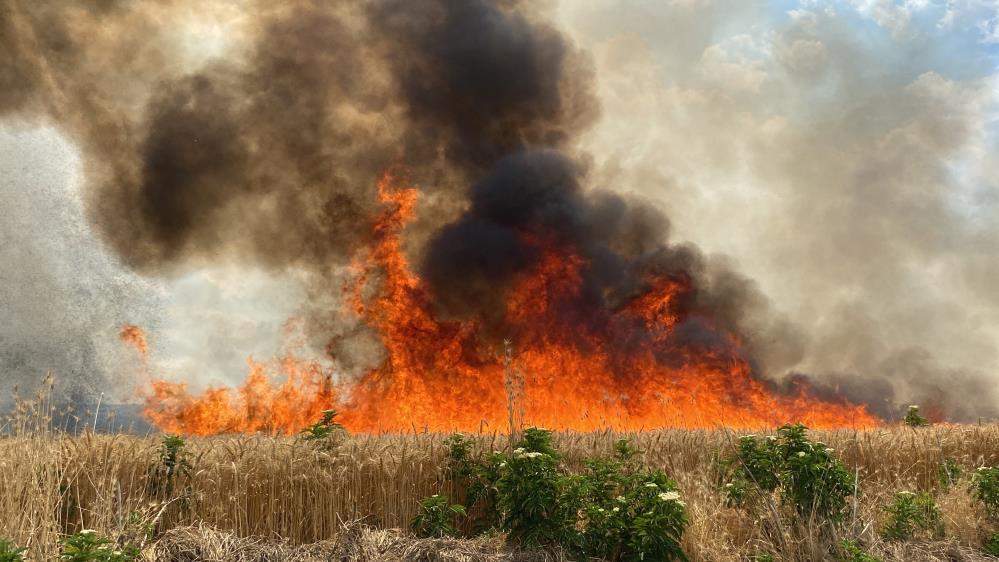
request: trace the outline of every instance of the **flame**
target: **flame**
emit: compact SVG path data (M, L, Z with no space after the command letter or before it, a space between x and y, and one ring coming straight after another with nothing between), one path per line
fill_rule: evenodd
M143 359L148 356L148 343L146 334L143 328L136 325L127 324L123 326L119 332L119 337L122 341L135 349Z
M276 362L276 367L283 375L284 380L278 383L267 372L275 367L249 359L250 372L244 384L234 392L225 388L210 388L197 398L189 392L185 383L174 383L161 380L153 381L150 395L146 398L145 416L162 431L194 435L211 435L234 432L264 432L274 434L293 434L317 420L324 410L331 409L337 400L330 376L317 362L302 361L287 355Z
M317 364L286 357L280 363L281 383L261 364L250 360L250 375L239 390L211 389L199 396L191 395L183 384L155 381L146 400L146 416L162 430L203 435L232 431L260 431L294 433L318 418L324 409L339 408L344 426L353 431L493 431L521 422L552 428L586 431L603 429L636 430L664 427L765 427L798 420L814 428L874 426L880 422L863 407L840 400L820 400L801 382L792 393L781 393L754 376L736 338L714 327L710 318L691 318L710 338L681 338L677 328L685 317L678 302L693 289L684 276L649 276L644 292L616 310L590 304L582 290L585 261L571 249L536 237L523 237L540 255L537 266L516 278L510 289L501 323L508 345L490 338L478 320L444 321L436 318L427 287L411 270L402 248L401 231L414 214L418 190L403 186L389 173L378 184L378 196L385 209L375 223L375 243L349 266L353 278L343 294L352 312L377 334L386 352L385 361L349 384L337 385Z

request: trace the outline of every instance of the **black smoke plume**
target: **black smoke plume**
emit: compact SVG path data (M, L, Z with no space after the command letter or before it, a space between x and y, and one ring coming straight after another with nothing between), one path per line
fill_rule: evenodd
M647 274L676 276L692 286L683 306L692 318L677 330L677 338L709 346L720 329L738 332L751 359L768 354L778 338L793 356L795 339L786 326L768 317L765 300L750 282L688 245L669 245L669 221L651 206L590 184L586 159L574 142L598 116L593 73L587 57L525 1L429 0L246 2L232 27L230 47L221 55L195 63L172 58L177 35L194 10L201 18L230 18L229 2L2 1L0 11L0 114L53 120L78 143L86 163L89 217L107 246L129 266L145 274L161 275L219 260L236 260L279 270L296 267L314 274L313 334L320 340L337 331L322 310L335 272L366 242L379 209L374 186L384 170L399 168L425 192L411 233L412 249L442 315L496 320L511 278L536 264L539 256L525 235L570 248L585 260L584 295L587 306L610 310L642 292Z

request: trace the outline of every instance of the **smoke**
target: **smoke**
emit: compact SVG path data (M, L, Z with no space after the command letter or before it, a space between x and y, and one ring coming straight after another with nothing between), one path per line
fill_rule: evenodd
M115 342L119 328L129 318L152 321L151 309L158 299L147 282L127 276L99 247L90 234L79 197L79 163L75 158L72 146L50 129L19 125L0 129L0 145L12 147L0 153L0 241L0 309L5 317L0 329L0 405L8 402L15 387L20 396L33 396L43 375L48 371L59 377L58 398L81 401L124 385L108 386L108 378L120 384L128 357ZM67 173L49 166L49 157L69 162Z
M126 266L145 275L174 277L199 267L231 262L306 275L310 301L303 305L317 349L330 337L363 348L363 332L339 319L339 303L330 303L341 268L367 240L379 209L373 185L384 170L401 166L409 179L427 187L411 238L417 244L461 211L467 185L505 154L535 146L569 149L571 138L597 116L586 58L525 6L484 2L339 2L245 3L234 12L230 3L26 3L10 0L3 4L3 42L8 48L0 66L0 80L12 86L0 101L0 115L56 122L80 148L87 180L86 207L97 236ZM224 31L213 34L214 58L184 46L206 35L196 29L199 21L217 21Z
M999 271L997 214L997 89L994 3L811 2L777 11L765 3L744 2L733 12L722 2L669 2L652 9L644 2L563 3L561 16L572 36L594 55L605 117L581 144L595 156L593 176L659 203L672 220L675 237L696 241L706 252L727 254L735 269L751 277L757 294L770 296L770 307L742 306L744 333L761 335L754 350L760 371L774 377L796 372L872 405L880 414L898 416L898 403L934 404L956 420L999 414L997 337L999 294L993 281Z
M753 2L726 12L710 2L672 2L641 22L606 7L564 8L575 35L559 32L532 2L482 0L229 2L4 2L0 6L0 115L58 123L83 154L88 219L102 242L128 267L147 276L170 276L220 262L294 273L306 285L303 311L316 349L335 341L337 357L359 365L377 354L361 330L338 315L337 287L343 266L366 244L379 209L373 185L385 169L400 170L424 191L406 242L443 315L497 320L512 279L539 262L537 239L571 249L584 260L582 301L594 310L612 310L645 290L648 275L666 276L688 286L676 341L713 346L720 333L735 331L759 374L775 378L800 371L872 403L937 397L940 377L958 371L968 390L986 388L968 358L997 359L982 340L959 332L974 304L987 302L995 326L999 299L984 280L999 267L988 255L995 231L964 228L945 196L953 180L952 162L974 136L986 83L958 82L930 72L867 73L857 61L872 50L821 9L798 13L775 34L715 41L734 22L762 17ZM953 268L963 275L960 293L942 299L917 273ZM941 397L941 407L964 417L994 412L994 400L980 393L980 402L958 406ZM688 239L733 258L718 257L676 240ZM893 18L891 32L903 38L908 24ZM608 24L638 31L607 37ZM957 339L962 352L935 353ZM864 389L887 389L891 397L864 395ZM753 196L729 186L748 182ZM576 44L593 44L593 58ZM598 97L606 112L598 126Z

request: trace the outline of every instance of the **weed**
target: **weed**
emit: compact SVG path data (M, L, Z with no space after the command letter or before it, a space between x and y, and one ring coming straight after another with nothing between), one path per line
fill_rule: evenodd
M838 559L842 562L883 562L881 559L870 554L860 547L856 541L847 539L840 541L840 554Z
M917 533L922 532L927 534L934 538L942 538L944 533L944 525L942 515L931 494L924 492L915 493L905 491L897 493L890 506L885 507L887 519L881 531L882 537L889 540L907 540L913 538Z
M581 559L599 558L611 561L638 560L656 561L687 560L679 545L687 522L685 506L674 482L660 471L648 471L639 462L640 451L623 438L614 442L611 456L586 458L582 474L570 474L561 463L562 457L553 445L551 431L528 427L510 455L494 454L478 460L472 458L471 442L459 434L447 439L450 478L464 486L467 510L476 507L476 519L493 522L513 540L525 545L557 545L579 555Z
M929 420L923 417L919 412L919 405L909 405L903 421L904 424L909 427L925 427L930 425Z
M421 500L419 511L410 524L415 534L423 538L432 537L457 536L459 532L455 522L457 518L466 516L466 512L463 506L455 504L450 504L447 496L436 494Z
M963 472L962 467L955 459L948 457L941 462L938 471L938 482L941 489L948 490L960 480Z
M176 479L180 476L190 478L193 466L190 462L188 453L185 448L186 444L184 439L177 435L170 434L163 437L159 450L159 464L153 469L152 480L154 489L163 492L168 496L172 496Z
M576 525L578 531L573 549L585 558L599 558L607 560L685 560L685 555L678 545L687 522L685 505L674 481L660 471L650 471L622 462L620 454L612 458L595 458L586 460L586 472L573 479L572 499L579 503L583 517Z
M305 441L323 441L337 435L341 435L345 431L342 425L335 421L338 414L337 410L330 409L323 412L320 420L313 424L302 429L300 433Z
M469 513L475 513L472 522L473 531L481 531L499 526L499 515L496 509L496 485L499 480L501 466L506 460L506 456L495 452L484 459L472 459L472 441L460 434L453 434L445 442L449 452L448 463L448 476L456 484L456 488L463 491L464 504Z
M999 557L999 533L995 533L983 546L983 550L990 555L995 557Z
M999 467L983 467L978 468L974 476L974 495L978 500L982 501L991 517L999 519Z
M834 522L840 521L844 514L847 497L855 493L854 475L833 455L834 450L819 442L812 442L807 436L807 428L800 424L782 426L775 435L760 441L754 436L741 437L733 454L720 462L726 479L725 490L730 504L750 506L746 504L751 490L763 495L779 491L783 502L790 505L800 516L820 515Z
M62 539L63 546L59 559L68 562L126 562L137 560L139 555L138 549L133 546L127 546L120 549L109 539L99 536L94 530L83 530L76 534L67 536Z
M0 539L0 562L23 562L26 549L18 547L11 541L7 539Z
M499 465L499 478L496 484L498 502L497 506L501 515L501 527L514 539L527 545L558 544L565 542L565 530L569 528L575 514L574 509L564 501L567 481L559 471L559 456L552 446L550 432L529 427L509 458Z

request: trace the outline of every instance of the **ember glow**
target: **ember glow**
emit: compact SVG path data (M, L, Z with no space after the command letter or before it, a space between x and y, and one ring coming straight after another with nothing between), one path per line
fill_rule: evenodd
M612 427L621 431L668 427L703 428L722 426L741 428L772 426L798 420L814 428L874 426L879 421L862 406L816 398L804 384L782 394L755 376L735 336L712 327L711 318L697 319L710 338L677 338L677 329L686 314L677 303L693 286L684 276L649 276L642 293L613 310L591 305L583 293L581 272L588 264L571 248L530 235L524 238L541 256L534 268L518 276L509 292L496 337L480 320L442 321L435 315L432 294L413 272L402 249L402 233L417 204L418 192L387 173L378 185L378 197L384 209L375 224L375 242L351 264L352 280L344 292L353 312L376 333L386 352L384 362L354 381L340 380L314 362L285 357L268 364L250 360L250 373L238 389L213 388L200 395L191 394L183 383L154 380L145 395L145 414L161 430L196 435L257 431L292 434L319 418L323 409L336 408L348 430L360 432L399 431L504 431L512 420L557 429L588 431Z

